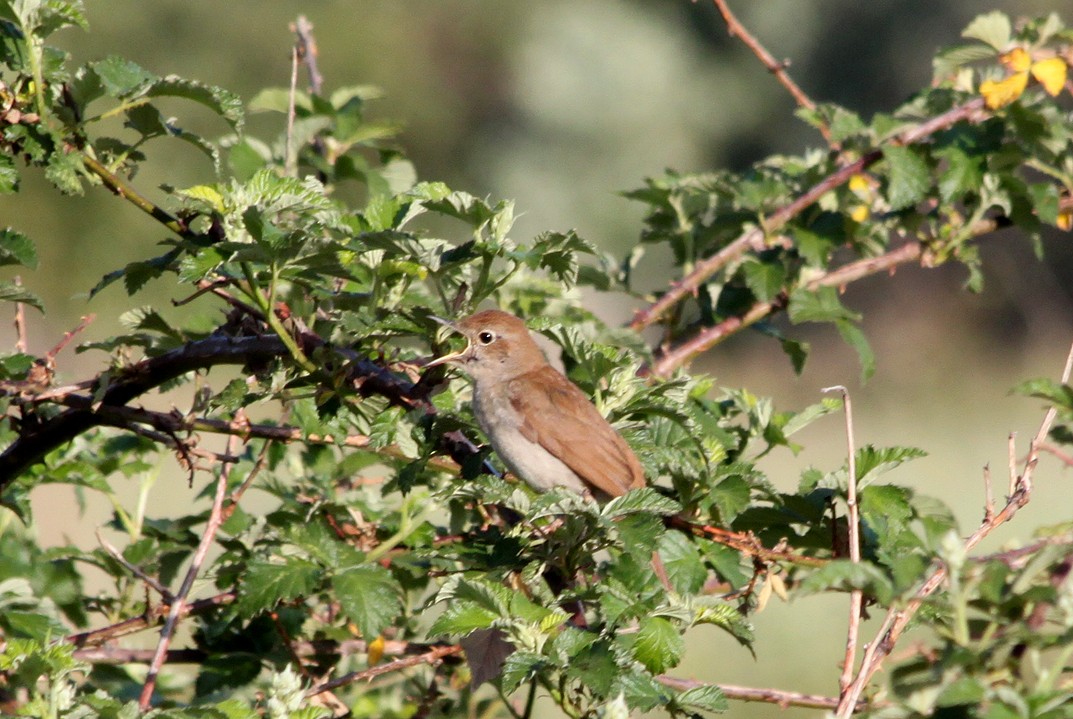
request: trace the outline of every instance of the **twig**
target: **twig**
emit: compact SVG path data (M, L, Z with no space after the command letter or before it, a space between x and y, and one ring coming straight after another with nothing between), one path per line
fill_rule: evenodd
M26 330L25 307L24 303L16 301L15 306L14 326L16 333L15 351L18 353L26 353L28 350L28 344ZM15 285L21 287L21 277L16 275L13 280Z
M245 440L253 438L289 443L300 442L366 449L388 457L406 458L398 445L386 445L370 450L371 440L367 435L354 434L337 437L330 435L308 434L299 428L291 426L250 424L243 421L190 417L174 412L160 412L138 407L101 405L94 412L101 419L98 423L138 432L133 424L145 424L163 431L166 435L141 431L142 435L170 446L175 445L174 432L203 432L236 436ZM42 395L31 395L27 401L38 402L45 399L70 408L92 409L93 398L73 393L88 388L85 383L67 386L62 393L53 388ZM436 456L428 459L428 466L441 471L456 473L460 470L459 464L448 457ZM191 454L215 460L234 462L238 457L195 448L187 447L187 451Z
M1016 455L1016 432L1011 432L1008 436L1008 497L1015 493L1018 479L1016 465L1017 460Z
M353 682L370 680L379 676L408 668L425 664L435 666L440 664L444 658L457 655L462 653L462 647L458 645L447 645L434 648L420 655L408 657L359 671L349 673L311 688L305 695L311 697Z
M729 263L750 249L764 249L766 236L778 230L828 192L840 186L881 159L883 155L882 149L877 149L865 154L855 161L838 168L793 200L777 210L764 220L760 226L748 230L711 257L698 261L692 271L671 285L670 289L656 301L636 312L628 327L638 332L659 320L669 309L687 296L697 291L706 280ZM902 146L912 144L956 123L973 117L984 108L983 98L975 98L967 102L903 132L890 142L890 146Z
M74 658L96 664L117 664L136 663L147 664L153 660L155 649L135 649L112 646L87 646L74 650ZM367 641L359 639L352 639L337 642L329 640L297 641L292 646L294 655L302 658L317 657L340 657L364 654L368 652ZM384 643L383 654L387 656L396 656L423 653L429 651L429 645L419 644L396 640L389 640ZM167 664L182 663L203 663L209 655L207 651L199 649L169 649L166 658Z
M254 465L241 484L230 494L227 505L224 509L224 521L230 518L245 492L246 492L260 472L267 465L268 453L273 443L266 441L263 446ZM234 434L229 441L235 439Z
M144 614L96 629L69 635L65 640L78 648L97 646L120 637L141 631L153 625L170 611L167 604L163 604L148 609ZM184 604L181 614L185 616L211 610L234 602L238 596L233 589L207 598Z
M880 668L908 624L927 598L940 587L946 576L946 566L942 563L934 563L929 575L903 608L892 607L887 612L874 640L868 645L856 676L847 691L842 694L836 714L841 719L846 719L855 711L858 700L871 679ZM1041 448L1045 441L1057 415L1057 407L1051 406L1045 414L1040 426L1030 446L1022 474L1005 506L988 521L983 522L964 542L965 552L970 551L999 526L1010 520L1031 498L1031 477L1038 462ZM1070 348L1060 382L1067 384L1073 369L1073 347Z
M304 15L299 15L292 29L298 37L297 47L299 60L306 66L309 77L310 90L312 94L317 95L322 93L323 78L318 68L318 50L315 38L313 34L313 26Z
M212 335L163 354L143 360L121 370L112 372L107 388L97 402L97 407L118 407L162 384L196 370L223 365L259 364L289 355L280 338L274 336L234 337ZM38 461L48 452L102 422L102 417L91 409L71 409L36 426L32 432L19 437L0 453L0 491L31 464ZM341 348L333 348L348 359L347 380L361 396L380 395L394 405L435 414L435 408L429 401L412 397L414 384L365 358ZM477 451L476 447L458 431L443 435L444 451L460 464ZM311 333L301 335L308 352L326 343Z
M822 392L840 392L844 407L848 458L847 463L848 472L846 497L849 552L850 561L856 565L860 562L859 508L857 498L857 474L856 470L854 428L850 395L846 386L834 386L822 389ZM850 593L850 608L844 662L839 682L840 694L844 694L852 679L856 661L856 656L863 601L863 591L856 587Z
M183 610L186 600L208 552L214 541L217 530L222 522L222 507L226 491L228 476L231 465L224 465L221 469L217 482L216 490L208 522L179 591L170 606L169 613L160 634L160 638L139 699L139 708L143 712L148 710L159 673L166 658L169 645Z
M754 535L740 533L709 525L696 524L681 516L672 516L664 518L666 525L673 528L686 531L692 534L732 548L761 560L772 562L785 562L805 566L821 567L827 564L827 560L821 558L798 554L788 550L766 548Z
M83 163L90 172L98 176L112 192L130 202L181 237L189 237L193 235L185 224L139 193L130 185L116 175L94 158L84 152L81 157Z
M990 522L994 515L994 503L991 477L990 464L986 464L983 471L985 490L985 507L984 522Z
M292 147L295 116L296 91L298 68L298 60L299 50L295 46L291 53L291 70L284 152L285 168L285 175L291 177L297 177L297 156Z
M787 72L788 61L777 61L766 49L740 22L730 9L725 0L713 0L715 6L723 17L729 35L738 38L760 61L765 67L791 95L800 107L810 110L814 110L816 105L792 79ZM831 137L829 129L825 123L819 126L819 130L826 141L831 145Z
M155 578L148 575L140 568L130 563L122 556L121 552L103 537L99 528L96 532L97 538L102 547L113 559L131 573L156 591L162 596L164 600L170 602L173 598L172 593Z
M91 323L95 320L95 314L89 314L81 317L78 325L73 329L66 332L58 343L54 347L50 349L46 355L46 360L50 363L54 362L55 358L77 334L81 332Z
M1042 450L1052 455L1068 466L1073 466L1073 456L1061 450L1056 446L1049 442L1045 442L1040 445L1041 452Z
M792 706L805 708L834 709L838 703L836 698L775 689L746 687L726 684L712 684L658 674L656 681L663 685L678 691L683 691L710 686L717 686L727 698L747 702L758 702L774 704L784 708ZM866 705L862 702L857 708L864 709Z
M743 329L788 306L789 298L786 294L780 294L774 300L758 302L741 315L730 317L714 325L702 328L686 340L655 354L654 359L647 373L662 377L668 376L676 369L732 334ZM808 282L804 288L810 291L826 286L840 286L876 273L889 270L898 265L919 259L923 251L921 242L909 242L879 256L866 258L844 265Z

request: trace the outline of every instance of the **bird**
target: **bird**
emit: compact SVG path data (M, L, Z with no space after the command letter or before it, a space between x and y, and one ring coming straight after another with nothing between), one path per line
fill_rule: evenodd
M521 318L503 311L486 309L454 322L437 317L433 319L463 335L468 343L463 350L434 359L425 366L451 365L462 369L473 381L472 407L477 420L498 456L512 473L540 492L560 486L602 502L646 485L644 471L635 453L578 386L550 365Z

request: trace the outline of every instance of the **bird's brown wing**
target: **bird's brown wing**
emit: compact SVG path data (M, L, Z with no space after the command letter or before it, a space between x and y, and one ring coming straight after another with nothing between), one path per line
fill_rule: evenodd
M510 381L508 388L511 404L521 417L542 417L545 421L538 426L532 421L523 422L521 433L529 440L538 443L563 462L597 492L613 498L645 485L643 470L636 456L625 441L603 417L582 391L552 367L546 366ZM524 386L526 391L518 391Z

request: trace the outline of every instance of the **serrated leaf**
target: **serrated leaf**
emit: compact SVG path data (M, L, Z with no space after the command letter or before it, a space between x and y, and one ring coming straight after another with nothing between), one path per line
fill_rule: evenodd
M697 548L684 532L667 532L660 539L658 550L669 580L676 591L683 595L694 594L699 591L707 577L707 572Z
M889 166L889 181L887 189L887 198L892 210L900 210L916 204L925 198L931 185L931 175L929 166L916 148L900 146L892 146L884 149L884 156Z
M49 158L45 173L46 178L58 189L64 194L75 196L84 194L84 190L81 181L82 160L78 154L74 152L69 153L61 150L52 153Z
M431 636L461 636L466 635L475 630L489 628L499 618L497 614L486 608L467 602L456 602L450 602L441 615L433 622L428 631Z
M998 11L994 11L975 18L965 29L962 33L962 37L977 39L989 45L999 51L1004 51L1011 42L1012 26L1008 16Z
M601 513L604 517L612 519L634 513L647 512L665 516L672 515L682 510L681 505L672 499L664 496L651 487L644 487L629 492L611 500L602 508Z
M786 279L786 270L782 265L771 262L749 261L743 264L742 269L746 285L759 301L767 302L775 298L783 289Z
M939 177L939 185L940 196L944 202L948 203L968 193L977 191L983 179L983 172L980 161L956 147L950 147L940 150L936 154L945 161L945 165Z
M236 131L240 131L244 122L243 104L240 98L231 92L215 86L208 85L174 75L170 75L153 82L144 93L150 97L177 97L187 99L202 104L218 114Z
M332 580L343 613L358 626L362 636L370 639L380 635L385 628L391 625L402 610L399 587L389 571L378 565L352 567L339 573Z
M938 52L932 61L934 74L937 80L945 79L959 70L964 65L996 57L996 50L990 46L973 43L974 44L961 45L944 49Z
M243 579L237 605L238 611L245 616L251 616L261 611L275 607L280 601L288 601L312 592L321 574L320 568L307 560L291 557L284 562L276 563L261 561L250 564Z
M871 445L867 445L856 452L856 467L858 478L858 488L863 488L877 479L882 475L908 461L926 456L928 454L921 449L909 447L892 447L878 448Z
M722 690L715 684L691 688L676 695L674 702L681 710L689 712L703 711L720 713L727 711L729 705L726 697Z
M650 615L642 620L633 645L633 656L654 674L659 674L669 668L677 665L684 650L684 640L675 625L666 618Z
M862 383L868 380L874 374L876 367L875 355L865 334L857 325L850 321L836 321L835 325L844 341L856 351L861 367L861 379Z
M1073 387L1045 378L1039 378L1023 382L1015 387L1013 391L1018 394L1039 398L1068 411L1073 411Z
M0 266L7 265L22 265L33 269L37 268L38 260L35 245L27 236L8 227L0 231Z
M849 310L841 302L836 288L830 287L820 287L815 290L799 289L792 293L787 311L791 321L796 324L803 322L828 322L840 320L860 320L860 315Z
M23 287L12 282L0 282L0 301L16 302L20 302L34 307L43 313L44 311L44 306L40 298L33 293L28 291Z
M516 690L521 684L547 665L547 660L540 655L529 652L515 652L506 657L502 665L502 686L504 694L508 694ZM475 687L479 685L476 672L470 686ZM471 663L471 671L473 671L473 664ZM482 679L485 672L481 672Z
M869 562L854 562L839 559L831 561L807 576L799 585L799 591L804 595L834 590L845 591L853 589L860 589L870 596L875 598L881 604L887 604L892 600L893 588L889 578L877 567Z
M670 690L658 682L650 675L639 670L620 672L616 678L613 689L623 694L626 698L628 704L635 709L646 713L657 707L665 707L673 700Z
M700 598L694 608L694 616L692 620L694 624L709 624L723 628L744 646L751 648L754 637L753 626L737 608L724 600Z
M839 410L842 405L840 400L830 396L797 412L786 422L782 429L784 436L791 436L816 420Z
M16 192L19 187L19 173L14 161L9 155L0 156L0 194L8 194Z
M109 56L103 60L88 64L97 76L108 95L115 98L121 98L145 87L158 77L131 61L117 56Z

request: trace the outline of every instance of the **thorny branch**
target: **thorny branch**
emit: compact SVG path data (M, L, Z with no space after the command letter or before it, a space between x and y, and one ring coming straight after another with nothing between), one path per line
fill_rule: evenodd
M759 225L747 231L713 255L696 263L693 270L676 282L656 301L636 312L628 327L638 332L658 321L671 307L696 292L707 279L749 250L766 250L767 237L780 229L827 193L844 184L883 158L883 149L875 149L854 161L843 165L761 221ZM900 133L889 144L893 146L911 145L959 122L979 116L984 107L983 98L974 98L961 105Z
M730 36L738 38L760 61L764 66L791 95L800 107L811 110L815 109L816 105L788 74L787 69L789 63L785 61L777 61L765 47L744 27L731 10L726 0L712 0L715 6L722 16L727 27L727 31ZM831 139L829 127L822 125L820 131L825 140L830 144Z
M859 669L852 682L842 694L836 714L841 719L846 719L854 713L858 702L869 682L891 652L908 624L923 604L945 581L948 571L944 564L934 564L930 573L905 605L892 607L885 616L872 642L868 644ZM999 526L1011 520L1016 513L1030 501L1032 489L1032 478L1044 444L1057 415L1057 408L1052 406L1046 413L1031 444L1020 474L1015 479L1015 487L1003 508L992 516L985 518L977 529L963 542L966 552L970 551ZM1073 372L1073 347L1071 347L1061 377L1061 382L1067 385Z

